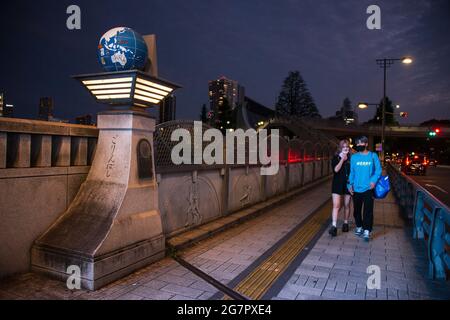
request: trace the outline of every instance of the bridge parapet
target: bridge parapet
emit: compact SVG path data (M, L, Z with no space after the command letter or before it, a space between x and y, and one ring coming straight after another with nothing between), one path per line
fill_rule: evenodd
M91 164L95 150L98 134L97 127L62 123L55 123L44 121L23 119L5 118L0 118L0 169L15 168L43 168L56 167L87 166Z
M0 192L0 242L4 243L0 250L0 277L14 273L28 271L30 266L30 249L34 241L46 231L68 208L87 176L96 150L98 131L96 127L32 120L0 118L0 160L4 162L0 169L0 189L8 192ZM294 138L280 138L280 170L274 176L262 176L260 170L261 164L249 164L247 156L245 164L201 165L173 165L170 160L170 153L173 147L170 137L171 130L182 127L192 131L193 121L176 121L156 126L155 139L155 165L159 207L161 214L164 236L168 237L190 229L196 228L208 222L246 208L275 196L306 186L331 174L330 159L336 147L335 142L327 139L323 134L291 128L294 132Z
M28 271L30 264L30 248L34 240L48 228L70 204L88 173L94 156L97 142L98 131L96 127L89 126L24 119L0 118L0 240L2 244L0 248L0 277L12 273Z
M392 165L388 164L388 171L391 178L394 192L396 197L407 216L413 220L413 238L423 240L427 249L429 265L429 278L434 279L448 279L450 275L450 254L448 248L450 248L450 209L428 191L413 180L402 173Z
M326 139L315 139L311 132L307 132L303 135L298 131L294 132L297 136L291 139L280 137L279 161L280 165L278 172L274 175L263 176L260 172L261 164L251 164L247 155L243 164L192 164L172 165L170 155L173 146L178 143L170 141L171 133L175 130L180 128L188 130L193 137L193 121L179 120L157 125L155 132L155 155L157 179L159 191L159 206L166 236L170 237L216 219L246 208L270 198L306 185L331 174L330 163L331 157L337 145ZM208 125L203 125L203 129L209 129ZM208 144L204 142L202 152ZM224 144L224 156L226 153L226 145ZM235 155L238 147L235 143Z

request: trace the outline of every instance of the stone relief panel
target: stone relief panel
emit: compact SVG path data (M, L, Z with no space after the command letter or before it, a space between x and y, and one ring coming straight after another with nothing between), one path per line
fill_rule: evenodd
M221 205L220 198L221 187L216 185L223 180L218 171L214 174L196 174L192 172L176 173L163 174L161 180L159 187L159 200L161 213L165 234L169 235L188 228L205 223L221 216Z
M238 210L242 208L258 202L262 200L261 179L257 172L259 172L259 168L249 168L247 173L246 168L236 168L231 170L230 175L230 183L229 206L228 208L230 212Z
M315 173L314 178L317 179L321 177L322 177L322 160L319 160L315 161Z
M305 163L304 164L304 183L308 183L312 181L313 171L313 162L307 162Z
M266 176L266 196L269 197L279 194L285 191L286 173L286 167L283 165L281 165L277 174L273 175L270 175Z
M294 163L296 164L291 164L289 167L289 187L292 188L299 187L301 184L302 164L300 163Z

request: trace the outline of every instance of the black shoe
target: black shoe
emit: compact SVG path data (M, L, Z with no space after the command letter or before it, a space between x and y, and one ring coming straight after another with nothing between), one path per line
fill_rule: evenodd
M342 226L342 232L349 232L349 227L348 223L344 223Z
M329 234L333 237L337 236L337 228L334 226L332 226L329 230Z

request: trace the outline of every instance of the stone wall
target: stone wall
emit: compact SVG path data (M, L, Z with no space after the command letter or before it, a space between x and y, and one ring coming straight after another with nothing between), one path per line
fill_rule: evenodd
M16 273L30 271L30 251L34 241L55 222L68 207L87 175L94 157L98 132L96 127L31 120L0 118L0 277ZM330 174L330 156L336 147L332 143L314 144L310 141L295 139L288 141L284 140L280 145L282 158L278 174L271 176L261 176L259 165L228 165L208 166L204 165L178 166L160 166L156 168L160 209L165 237L169 237L245 208L287 191L307 185L314 181Z
M30 267L30 251L33 243L66 209L78 191L81 184L87 176L94 153L98 133L96 127L31 120L0 118L0 277L15 273L28 271Z
M240 165L208 168L200 167L193 170L179 168L175 170L160 170L157 175L159 194L159 203L165 236L170 237L205 223L232 213L293 189L300 188L328 175L327 167L330 160L315 160L303 163L286 163L281 165L277 174L265 176L260 174L260 167L253 165Z

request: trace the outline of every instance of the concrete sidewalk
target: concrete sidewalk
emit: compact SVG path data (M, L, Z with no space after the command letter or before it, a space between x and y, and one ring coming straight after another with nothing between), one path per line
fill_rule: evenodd
M347 233L342 233L340 229L337 237L331 238L326 230L307 256L295 269L287 282L273 299L297 299L301 300L310 299L368 300L377 299L400 300L413 299L450 299L450 287L449 282L427 280L428 267L425 242L412 239L412 227L401 218L400 211L391 192L385 200L375 200L373 239L368 243L353 234L354 229ZM379 290L366 288L369 275L366 271L369 265L379 266L381 270L381 286Z
M301 194L294 199L272 209L257 217L216 235L182 251L182 256L187 261L221 282L227 284L237 277L287 233L309 216L322 204L329 200L331 187L329 181ZM83 290L68 290L64 283L52 280L37 274L31 273L20 275L6 279L0 280L0 298L7 299L161 299L208 299L217 294L218 290L186 269L170 258L166 258L138 271L95 292L90 292Z
M344 234L339 231L338 237L332 239L325 230L316 243L311 243L291 264L266 293L266 299L450 299L449 283L430 281L426 278L427 270L426 254L423 242L412 240L410 227L402 219L391 193L387 199L375 201L375 216L374 239L368 243L350 233ZM253 219L218 234L182 251L181 256L187 261L224 284L235 284L256 265L282 242L286 236L316 211L319 206L330 200L330 183L328 182L314 188L279 206ZM94 292L67 289L65 284L33 273L29 273L0 280L0 299L132 299L137 300L172 299L195 300L222 298L221 292L170 258L166 258ZM366 285L368 277L366 270L369 265L378 265L381 270L381 290L367 290Z

